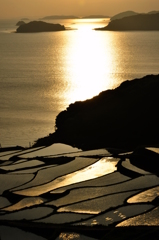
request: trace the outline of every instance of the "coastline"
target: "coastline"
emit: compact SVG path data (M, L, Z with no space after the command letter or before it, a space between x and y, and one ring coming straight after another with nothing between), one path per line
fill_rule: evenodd
M58 116L57 125L57 132L43 139L37 141L35 145L30 148L14 147L0 149L0 178L3 183L0 188L0 195L1 201L0 212L0 229L1 237L5 237L8 231L13 231L16 236L22 232L24 234L35 234L37 239L66 239L63 237L72 237L82 239L108 239L125 240L130 237L135 240L139 239L155 239L159 234L159 197L158 193L159 183L159 172L158 168L159 156L158 138L154 138L158 132L158 119L153 120L155 115L157 118L156 104L158 103L159 75L150 75L143 78L124 82L117 89L105 91L91 100L71 104L67 109ZM112 139L107 135L100 142L97 134L92 137L92 127L88 132L84 127L83 144L79 144L81 140L81 135L78 135L76 131L76 123L81 124L80 116L85 116L87 127L93 125L94 121L90 124L92 117L90 113L89 108L93 109L93 114L97 114L99 120L99 113L104 111L101 102L106 107L104 99L109 100L116 99L119 104L119 97L124 99L127 90L131 101L135 108L137 119L139 119L139 109L142 113L143 117L149 113L155 114L146 119L153 121L150 125L144 124L144 131L147 130L147 126L153 126L153 130L156 129L155 135L148 135L145 142L145 135L140 138L140 141L135 141L131 134L132 142L123 145L121 133L111 130ZM111 140L115 139L115 133L119 135L121 141L118 145ZM143 106L144 111L141 110L140 98L147 101ZM123 112L120 106L117 116L120 112L122 118ZM93 107L98 102L97 106L98 114ZM134 94L138 88L140 94ZM125 103L130 107L130 100ZM78 122L76 122L76 114L78 113ZM91 116L89 120L86 112ZM68 121L69 120L71 115L71 125ZM91 133L91 138L89 138L88 133ZM113 117L115 113L113 105ZM83 115L83 109L85 109L85 115ZM153 108L149 109L147 104ZM104 117L105 126L107 126L106 122ZM68 138L67 131L70 133ZM71 126L73 130L69 131ZM102 135L104 130L102 126ZM73 141L70 140L73 135ZM117 103L113 100L113 104ZM148 108L148 112L144 112ZM131 124L127 125L131 128ZM81 130L80 126L77 130Z
M64 111L60 112L56 119L55 125L56 131L52 134L43 138L39 139L35 142L34 146L47 146L53 143L59 142L80 148L84 150L102 148L109 148L123 149L129 151L141 146L158 146L159 142L159 131L158 124L159 118L156 110L157 104L159 101L159 75L148 75L142 78L124 82L118 87L112 90L107 90L102 92L98 95L88 100L75 102L74 104L70 104Z

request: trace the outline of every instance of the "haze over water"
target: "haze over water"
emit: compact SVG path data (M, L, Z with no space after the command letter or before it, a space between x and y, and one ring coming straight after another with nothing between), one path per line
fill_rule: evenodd
M54 132L55 119L59 112L65 109L70 103L91 98L104 90L117 87L123 81L129 79L139 78L148 74L158 74L159 66L159 32L124 32L94 31L93 28L107 25L109 19L85 19L81 20L58 20L59 23L63 24L67 27L71 27L76 30L57 32L29 34L17 34L13 33L16 22L3 22L0 26L0 125L0 142L2 147L16 145L29 146L29 142L33 142L39 138Z

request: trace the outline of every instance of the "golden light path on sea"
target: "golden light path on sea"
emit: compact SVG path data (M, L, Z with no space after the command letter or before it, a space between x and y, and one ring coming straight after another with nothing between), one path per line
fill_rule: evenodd
M67 53L70 55L70 62L68 62L72 67L73 71L71 72L72 76L71 77L72 85L74 85L74 89L69 94L70 102L72 102L76 99L84 100L85 99L90 98L98 93L103 89L109 88L110 82L109 78L105 79L105 74L111 72L112 72L113 64L112 65L113 60L113 56L111 47L105 47L105 45L110 45L111 39L108 34L107 43L103 38L98 36L102 34L97 35L95 31L87 31L83 30L78 32L78 36L77 41L74 41L74 45L71 48L71 52Z

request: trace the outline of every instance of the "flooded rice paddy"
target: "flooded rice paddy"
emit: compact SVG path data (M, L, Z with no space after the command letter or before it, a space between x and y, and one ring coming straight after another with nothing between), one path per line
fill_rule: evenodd
M158 219L159 219L158 199L159 193L159 178L157 175L140 168L132 164L129 157L132 153L118 154L114 157L112 153L105 149L100 149L89 151L85 151L62 144L54 144L49 147L24 149L20 150L5 150L0 152L0 179L1 183L0 190L0 222L3 223L0 227L0 234L7 237L7 229L15 235L18 236L25 233L18 223L39 226L42 224L45 226L64 225L78 227L102 226L106 227L135 226L143 225L150 226L159 225ZM75 238L79 233L64 233L62 230L55 239L98 239L79 234L79 238ZM43 234L39 235L27 232L34 239L47 239ZM7 226L14 221L14 226ZM155 149L156 155L158 151ZM151 151L155 150L149 149Z

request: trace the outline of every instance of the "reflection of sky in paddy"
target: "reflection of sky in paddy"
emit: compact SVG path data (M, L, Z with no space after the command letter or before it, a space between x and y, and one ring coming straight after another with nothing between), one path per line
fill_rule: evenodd
M69 189L71 190L77 188L75 189L79 188L78 189L82 187L87 187L88 190L88 187L98 187L107 186L108 189L109 185L113 185L114 188L114 184L118 184L124 182L125 182L131 179L131 178L128 177L123 175L118 172L114 172L111 174L109 174L93 179L82 182L76 183L72 185L70 185L53 190L51 193L59 193L64 192L64 191Z
M151 211L140 215L129 219L122 222L117 225L117 227L126 226L158 226L159 224L159 207L157 207Z
M159 153L159 148L151 147L147 148L145 149L147 149L157 153Z
M150 174L150 173L141 169L137 167L132 164L131 163L129 159L124 160L126 161L122 161L122 166L126 168L127 169L137 172L141 174Z
M99 215L92 218L88 220L83 222L84 225L94 225L101 224L105 226L107 226L110 224L124 220L129 217L134 216L138 214L140 214L153 208L154 206L150 204L142 204L144 205L139 204L137 205L130 205L118 208L114 210L112 210L106 213L102 214Z
M5 211L14 211L22 209L26 207L30 207L36 205L42 204L44 201L45 200L39 197L27 197L29 198L25 198L23 199L17 203L8 207L2 209Z
M71 147L71 146L65 144L61 144L57 143L55 144L50 145L52 146L42 148L36 151L33 151L28 153L24 153L23 155L23 153L19 156L26 158L31 158L39 156L48 156L61 154L75 152L81 151L80 149Z
M66 154L64 155L69 157L72 156L102 156L107 157L105 156L109 157L111 156L111 152L110 154L109 151L105 149L98 149L96 150L95 150L81 151L82 152L78 151L80 152Z
M19 174L15 176L16 175L10 174L0 174L0 182L4 184L1 184L0 187L0 194L1 194L6 190L19 186L21 186L26 183L31 181L34 177L34 175L32 174Z
M81 170L65 175L54 180L49 183L45 184L41 186L34 187L29 189L25 189L20 191L16 191L15 193L23 195L32 196L37 196L39 195L47 192L60 187L75 183L85 181L89 179L93 179L104 175L112 172L116 170L117 159L111 158L102 158L102 159L91 165Z
M17 174L21 174L34 173L38 172L40 170L50 168L50 166L48 166L44 165L44 166L37 167L25 169L19 170L12 172L12 174L16 175ZM51 167L54 167L58 165L53 165L52 163Z
M70 191L70 193L62 198L60 198L56 200L50 201L52 202L47 203L47 205L54 205L58 207L65 205L65 206L71 204L77 203L83 201L89 200L101 197L112 194L119 193L119 191L121 191L123 185L123 192L124 190L124 185L120 184L122 185L113 186L109 186L105 188L103 187L95 187L91 188L85 187L85 188L83 187L79 189L74 189Z
M145 202L150 202L154 200L155 198L159 196L159 186L154 188L153 188L142 192L134 196L127 200L128 203L132 203Z
M123 204L125 199L133 194L134 194L138 191L129 191L131 192L120 193L102 197L97 198L81 202L64 207L61 208L57 211L60 212L67 212L82 213L97 214L110 208L111 207L116 207Z
M34 220L38 219L43 218L53 213L53 209L48 207L37 206L37 207L28 208L27 210L27 208L23 210L20 211L10 212L4 215L0 215L0 220L25 220L23 219L30 220Z
M111 194L113 199L113 194L121 193L122 192L131 191L132 189L136 189L137 191L136 193L140 192L140 189L144 187L146 178L147 178L146 176L130 180L126 182L120 182L120 175L118 175L118 183L115 184L117 185L112 185L105 187L88 187L86 182L83 182L83 186L82 184L81 187L72 185L72 189L68 187L70 190L69 194L58 199L47 203L47 205L54 205L58 207L67 205L79 202L93 199L97 198ZM113 180L113 175L117 173L116 172L104 177L106 178L102 180L102 177L101 180L101 186L105 184L105 185L111 182L111 177ZM150 181L150 184L154 184L155 181L156 183L156 179L154 179L154 180L148 176L149 181ZM109 176L108 181L106 179L107 176ZM66 186L65 191L67 188Z
M9 200L4 197L1 197L0 195L0 208L2 208L10 205L11 203L8 201Z
M34 151L38 151L40 149L44 147L36 147L38 148L33 148L20 151L14 152L10 154L6 154L5 156L1 157L0 156L0 160L5 160L6 161L10 159L11 157L15 156L19 156L20 154L24 154L29 153Z
M18 187L13 190L17 191L25 189L36 186L39 186L43 184L46 184L52 181L57 178L79 170L91 165L92 164L98 161L98 159L94 158L86 158L78 157L73 160L73 161L63 164L56 167L54 165L50 165L50 167L43 169L39 170L35 177L31 182L27 183L22 187ZM65 161L67 162L67 160Z
M7 221L30 221L37 224L70 224L75 227L101 225L106 226L118 226L118 222L124 225L151 225L155 224L159 225L158 219L159 215L157 198L159 190L159 178L155 175L138 168L131 163L128 155L121 158L113 158L107 150L103 149L87 151L80 151L57 155L52 156L48 155L40 158L24 158L28 155L23 154L24 159L20 155L24 152L30 156L38 156L44 149L47 154L53 153L53 146L50 146L50 151L46 151L48 148L27 150L16 153L14 158L1 162L0 166L1 170L0 179L2 183L0 189L0 207L1 209L0 220ZM143 174L136 177L131 176L127 170L135 171ZM121 160L121 171L116 166L119 160ZM64 233L58 237L66 238Z
M70 213L69 213L54 213L53 215L46 217L43 219L36 220L36 222L49 223L57 224L61 224L73 222L79 221L90 218L91 217L93 217L93 215L87 214Z
M30 168L36 166L44 165L45 164L41 161L37 160L30 160L32 161L27 161L17 164L13 164L8 166L0 167L0 169L2 169L7 171L11 170L9 171L12 171L25 168Z
M16 151L14 150L12 151L0 152L0 157L5 156L9 156L9 158L11 154L15 154L14 155L19 152L20 152L20 150Z
M103 211L113 205L114 206L119 206L125 199L130 197L135 194L138 194L143 188L147 188L149 184L150 187L156 185L156 183L158 179L156 176L150 175L145 175L129 181L110 186L105 187L107 188L97 187L91 188L85 187L85 188L81 186L83 188L79 189L76 185L77 188L75 190L73 185L71 190L69 194L60 199L55 200L48 203L46 204L49 205L53 205L59 207L60 207L59 212L63 211L68 212L74 212L87 213L96 214L103 210ZM116 173L114 173L110 175L114 175ZM113 202L117 200L117 202ZM136 191L131 191L134 190Z

